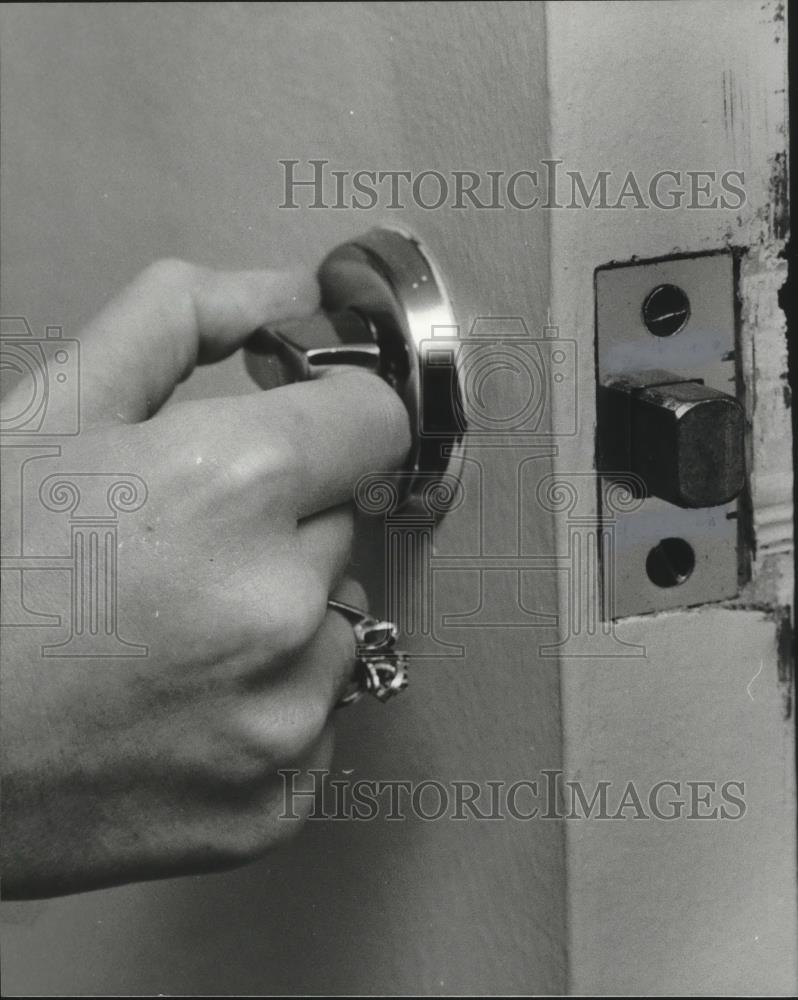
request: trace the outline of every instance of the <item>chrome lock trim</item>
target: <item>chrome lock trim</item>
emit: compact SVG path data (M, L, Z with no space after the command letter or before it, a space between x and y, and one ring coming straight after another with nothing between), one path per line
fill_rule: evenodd
M307 320L285 322L255 331L245 351L247 371L261 387L268 389L286 383L314 378L333 365L357 365L373 372L387 381L401 397L410 416L412 442L405 475L404 502L411 503L443 475L460 475L464 429L462 376L454 357L443 357L433 341L436 331L456 332L454 313L441 277L427 252L415 238L399 230L379 227L335 248L324 260L318 273L322 294L322 312Z

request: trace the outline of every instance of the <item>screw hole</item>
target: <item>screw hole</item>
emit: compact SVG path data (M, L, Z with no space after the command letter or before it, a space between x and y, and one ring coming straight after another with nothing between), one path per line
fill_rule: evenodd
M683 539L674 537L662 539L649 553L646 562L646 570L649 578L657 587L668 588L684 584L691 575L695 567L695 553L690 544Z
M642 309L643 319L647 329L656 336L661 337L672 336L684 328L690 316L690 306L689 299L685 292L677 286L670 284L664 284L658 286L651 291L644 301Z

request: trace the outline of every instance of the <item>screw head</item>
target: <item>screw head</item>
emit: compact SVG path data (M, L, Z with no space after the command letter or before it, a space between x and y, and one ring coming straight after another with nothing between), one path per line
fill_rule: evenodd
M675 285L669 284L662 284L653 289L648 295L643 303L642 312L643 320L647 329L656 336L663 337L672 336L684 328L690 316L690 305L688 296L682 289Z
M677 537L669 537L663 539L654 547L650 550L646 562L646 570L649 578L657 587L668 588L681 585L689 579L695 567L695 554L691 545L684 539Z

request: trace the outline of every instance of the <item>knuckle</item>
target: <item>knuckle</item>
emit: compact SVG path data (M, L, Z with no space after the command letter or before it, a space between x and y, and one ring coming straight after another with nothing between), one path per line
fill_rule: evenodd
M300 455L288 436L278 430L272 430L251 447L244 447L231 454L230 449L221 443L214 450L214 476L210 488L231 496L240 496L256 490L260 509L283 509L294 496L301 495L303 488L303 467Z
M366 404L373 436L378 440L388 442L397 454L389 456L399 461L410 446L410 423L407 409L398 393L384 380L367 373L355 371L340 377L351 380L350 394L361 401L361 405Z
M198 268L191 263L178 258L163 258L153 262L142 272L141 279L146 285L161 289L187 289L192 287L197 277Z
M242 789L259 786L280 768L303 760L317 744L327 725L330 707L321 690L312 694L289 694L248 705L241 709L235 724L234 748L227 765L218 772L217 777L232 778L231 785Z
M335 598L349 604L367 611L369 606L369 601L367 593L363 585L357 580L352 577L348 576L341 581L336 589Z
M342 549L348 554L350 554L354 543L355 533L355 522L354 505L349 504L338 509L337 514L337 526Z
M260 487L258 463L254 456L245 453L233 455L218 455L215 462L210 484L212 492L231 498L236 498L247 495L251 491Z
M326 727L330 706L323 698L316 696L295 704L292 709L281 712L279 717L270 721L267 725L268 730L263 737L265 756L269 762L271 771L304 758L318 741Z
M269 847L269 840L263 828L263 819L256 816L236 815L224 824L223 830L217 830L213 839L212 853L213 857L213 867L221 870L238 868L256 860Z
M264 580L264 574L248 570L233 578L227 573L206 588L207 598L195 613L214 621L215 648L228 657L236 657L244 667L246 677L261 676L289 662L302 651L314 637L324 621L326 610L326 590L322 581L309 571L299 567L280 552L267 567L268 578ZM269 551L274 556L275 549L263 549L264 564L269 564Z
M320 577L306 569L294 571L293 579L282 581L282 586L272 588L265 610L269 640L276 652L291 654L303 648L315 635L324 619L327 595L326 587Z
M267 702L249 702L231 713L223 725L223 733L200 755L193 754L191 770L208 793L241 808L261 797L265 785L279 769L300 762L317 744L326 727L330 709L321 692L310 696L297 697L287 696Z
M266 487L266 496L290 494L302 489L303 467L300 453L288 434L274 429L261 444L258 459L258 469L259 475Z
M212 770L212 779L215 786L225 791L240 794L255 790L263 782L270 772L269 762L263 752L263 748L252 739L246 739L242 736L233 747L229 747L226 752L219 752L209 766Z
M232 502L237 511L243 501L246 509L279 513L285 508L299 481L297 460L287 443L278 436L269 435L248 447L231 448L229 440L210 436L204 440L197 440L196 426L212 423L219 413L206 404L196 404L190 401L173 408L172 413L163 415L162 424L169 432L170 439L182 442L170 448L169 474L181 480L208 507L219 509L220 504Z
M315 800L306 773L299 771L298 781L302 786L302 794L297 795L289 782L282 780L282 776L272 783L268 793L257 798L246 808L238 809L221 830L217 829L213 842L214 867L224 870L241 867L255 861L271 849L294 839L301 830L313 809ZM323 770L330 766L330 757L326 756L316 763ZM292 776L297 774L292 768Z
M329 676L329 698L334 704L350 686L355 674L355 658L356 646L354 636L350 628L349 632L339 631L334 649L330 651L331 668Z
M294 442L301 442L307 440L316 431L316 421L314 417L312 401L305 400L299 401L291 394L284 394L278 401L274 399L275 405L279 405L279 414L282 428L290 428L290 435L285 432Z
M165 258L152 263L140 276L137 289L142 298L149 301L150 307L157 316L158 326L169 331L181 331L198 325L197 306L197 291L203 287L203 270L195 265L177 258ZM180 371L188 374L196 357L196 349L191 338L172 337L171 346L175 353L174 360Z
M339 673L344 674L350 668L354 662L357 645L355 635L350 623L341 620L340 616L336 616L338 627L335 636L335 649L337 664L340 668Z
M268 763L264 758L262 740L255 740L252 727L245 724L238 709L228 706L202 716L202 728L190 739L184 740L180 756L182 770L203 793L222 800L231 799L237 801L260 786L270 773Z
M242 795L234 788L219 811L214 810L207 823L195 830L195 847L211 869L222 870L240 867L256 860L271 848L291 839L299 832L313 809L319 773L323 774L330 767L332 756L332 738L325 741L317 738L312 760L295 766L292 759L290 768L282 772L274 771L259 780L256 787Z

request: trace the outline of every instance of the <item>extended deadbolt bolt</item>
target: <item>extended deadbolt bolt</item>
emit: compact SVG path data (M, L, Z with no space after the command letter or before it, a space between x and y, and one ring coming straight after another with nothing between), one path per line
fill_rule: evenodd
M609 379L599 393L600 449L600 470L607 475L622 471L635 473L642 481L648 494L685 508L703 508L721 505L737 497L744 486L744 410L736 399L699 381L678 377L672 373L655 371Z

